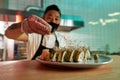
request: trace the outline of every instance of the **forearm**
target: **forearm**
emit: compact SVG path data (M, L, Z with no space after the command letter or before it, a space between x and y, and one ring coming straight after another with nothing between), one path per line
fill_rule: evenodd
M39 16L31 15L33 16L30 16L22 21L21 23L17 23L13 24L9 27L7 29L5 32L6 37L10 38L11 39L19 40L26 41L28 40L28 38L27 34L35 33L45 35L43 34L47 34L47 35L51 33L51 26L45 21L41 18L37 17Z
M21 30L21 23L16 23L14 24L13 24L7 28L5 32L5 36L11 39L19 40L23 41L27 41L27 35L23 32Z

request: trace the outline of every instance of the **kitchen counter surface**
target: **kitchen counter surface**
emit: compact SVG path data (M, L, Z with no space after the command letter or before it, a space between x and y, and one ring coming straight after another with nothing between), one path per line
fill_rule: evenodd
M106 65L103 65L97 68L91 69L75 69L65 68L51 67L45 66L43 65L39 62L35 60L22 60L10 61L6 61L0 62L0 80L119 80L120 76L120 56L116 55L113 55L109 57L113 58L113 62Z

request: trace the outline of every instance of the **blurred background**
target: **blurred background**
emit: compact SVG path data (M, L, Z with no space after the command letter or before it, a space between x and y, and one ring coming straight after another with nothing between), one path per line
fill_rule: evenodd
M39 16L41 17L42 16L45 9L48 5L54 4L58 5L61 10L62 14L68 16L74 16L70 19L72 19L75 17L79 18L80 22L82 22L80 28L73 30L69 32L69 40L75 45L84 45L89 47L91 51L99 52L100 53L110 55L120 55L120 1L118 0L0 0L0 44L0 60L11 60L26 59L27 53L26 46L27 48L27 43L25 42L17 41L10 39L9 39L4 36L4 32L7 27L12 24L18 22L22 21L22 20L30 15L34 14Z

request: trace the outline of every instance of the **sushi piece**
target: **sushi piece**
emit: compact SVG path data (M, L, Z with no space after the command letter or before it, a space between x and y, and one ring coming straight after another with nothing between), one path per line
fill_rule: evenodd
M64 50L59 51L57 57L57 61L60 62L64 62L64 58L67 52L66 49L62 49Z
M73 56L75 52L75 49L69 49L65 52L67 52L64 58L64 61L67 62L72 62L73 60Z
M42 49L42 54L38 57L42 60L46 60L46 61L50 60L50 56L49 58L50 54L49 49L44 49L43 51Z
M76 51L74 54L73 60L74 62L78 62L83 61L84 57L84 52L81 48L77 50Z

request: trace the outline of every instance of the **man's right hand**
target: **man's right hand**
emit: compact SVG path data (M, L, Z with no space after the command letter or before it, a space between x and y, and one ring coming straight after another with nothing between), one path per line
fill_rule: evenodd
M45 34L50 34L51 30L52 27L45 21L41 18L37 16L33 15L31 16L30 16L26 19L24 21L23 20L21 24L22 30L23 31L26 33L32 33Z

